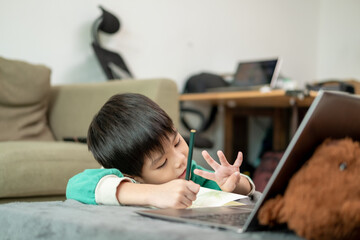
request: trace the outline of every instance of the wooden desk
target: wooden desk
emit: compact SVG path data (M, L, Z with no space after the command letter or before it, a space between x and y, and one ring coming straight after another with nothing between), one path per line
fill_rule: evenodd
M205 102L224 106L225 110L225 118L224 125L225 137L224 150L229 159L235 159L236 155L239 150L243 151L245 156L248 148L247 143L247 120L249 116L268 116L272 118L273 122L273 151L284 151L296 128L299 120L303 115L311 104L316 95L316 92L310 92L309 96L302 98L286 95L284 90L274 90L269 92L250 91L234 92L208 93L184 94L180 95L180 101Z

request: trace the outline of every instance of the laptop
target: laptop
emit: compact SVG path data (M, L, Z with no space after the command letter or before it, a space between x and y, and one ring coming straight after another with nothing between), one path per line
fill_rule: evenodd
M284 194L285 190L290 179L297 170L299 170L306 160L310 158L317 146L321 144L326 138L330 137L336 139L350 137L357 141L360 141L360 96L337 92L328 92L320 91L308 110L273 174L264 190L260 198L255 205L248 205L242 206L181 209L150 209L137 211L138 214L149 217L167 220L207 226L223 229L233 230L239 232L266 230L266 228L258 223L257 216L259 210L265 201L276 196L278 194ZM231 218L239 221L233 222Z
M207 91L210 92L222 92L235 91L254 90L258 90L262 87L266 86L272 88L276 88L276 82L278 78L280 70L281 62L281 58L272 58L274 59L239 62L233 78L228 86L224 87L208 88Z

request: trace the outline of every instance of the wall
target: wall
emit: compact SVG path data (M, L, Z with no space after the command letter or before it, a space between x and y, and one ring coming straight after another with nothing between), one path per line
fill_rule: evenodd
M360 16L359 12L360 8L360 1L356 0L336 1L338 0L322 0L319 16L319 31L318 43L317 78L320 79L326 79L339 78L341 79L352 78L360 80L360 32L359 30Z
M334 78L360 78L360 34L358 30L360 1L354 0L306 0L302 1L292 0L160 0L33 0L29 1L15 0L0 0L0 56L24 60L35 63L43 63L52 68L52 84L106 81L90 46L91 40L90 30L94 20L100 16L99 3L121 19L122 27L118 33L111 35L102 34L101 39L104 46L122 54L134 75L139 78L166 77L173 79L177 82L180 92L185 81L189 76L202 71L208 71L217 73L234 72L237 61L278 56L283 58L282 74L295 80L300 87L306 83L319 79ZM217 124L210 133L217 140L215 149L222 149L222 123L220 114ZM259 148L255 143L260 141L257 133L250 140L254 159Z
M135 76L140 78L159 77L168 77L177 81L180 90L187 77L201 71L212 71L218 73L234 71L237 61L282 55L284 61L282 73L301 82L313 79L316 74L317 30L319 7L319 1L308 0L304 1L286 0L264 1L215 0L211 1L203 0L194 1L190 0L110 0L98 1L81 0L71 1L39 0L25 1L17 0L9 1L1 0L0 25L2 32L0 42L0 54L6 57L47 64L53 69L52 84L77 82L104 81L105 79L90 47L91 40L90 29L93 22L100 14L99 3L121 19L122 27L118 33L108 36L102 34L101 39L106 47L122 54Z
M303 83L318 79L335 78L353 78L360 79L360 70L358 66L360 61L360 33L357 29L357 24L360 20L360 15L356 13L360 6L360 2L356 0L312 0L300 1L292 0L256 1L242 0L193 0L78 0L74 1L38 0L25 1L17 0L8 1L0 0L0 55L8 58L21 59L37 63L44 63L53 69L52 84L78 82L105 81L105 77L97 62L90 46L91 40L90 30L93 22L100 14L99 3L121 19L122 27L118 33L108 36L103 34L101 38L105 46L122 54L136 77L145 78L162 76L174 79L178 84L180 91L187 77L201 71L212 71L218 73L234 71L237 61L281 55L284 59L282 74L298 81L301 87Z

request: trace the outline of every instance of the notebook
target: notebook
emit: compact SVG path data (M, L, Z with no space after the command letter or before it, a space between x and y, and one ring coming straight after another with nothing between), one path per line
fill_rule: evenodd
M329 137L336 139L350 137L357 141L360 141L360 96L337 92L328 92L320 91L308 110L273 174L264 190L262 195L255 205L246 205L240 206L185 209L155 209L141 210L136 213L145 216L167 220L207 226L232 230L240 232L264 230L265 228L258 223L257 216L259 210L265 201L276 196L278 194L283 194L292 175L303 165L306 160L310 158L316 147L324 140Z
M248 61L239 63L235 72L234 77L230 82L229 86L223 87L208 88L207 91L210 92L222 92L235 91L254 90L258 90L262 87L266 86L268 87L275 88L277 79L278 78L281 64L281 58L275 58L273 59L264 60Z

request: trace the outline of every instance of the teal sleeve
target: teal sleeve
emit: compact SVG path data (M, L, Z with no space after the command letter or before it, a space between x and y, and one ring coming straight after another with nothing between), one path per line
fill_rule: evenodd
M95 190L97 185L101 178L107 175L115 175L119 177L123 177L123 174L119 170L115 169L88 169L72 177L68 182L66 190L66 199L73 199L86 204L97 204L95 200Z
M210 172L213 172L211 171L206 169L198 165L197 165L195 161L192 161L192 169L191 180L196 183L200 185L202 187L208 188L216 190L220 190L221 192L221 189L215 181L209 180L199 176L193 173L194 169L198 169Z

